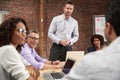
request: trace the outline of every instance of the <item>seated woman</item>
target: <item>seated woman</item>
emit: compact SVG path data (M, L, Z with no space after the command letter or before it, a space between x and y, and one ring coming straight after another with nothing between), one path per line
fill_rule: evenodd
M21 45L25 42L26 34L27 30L28 30L25 20L21 18L11 18L9 19L4 21L0 26L0 71L1 69L0 74L0 79L3 80L37 80L38 75L39 77L39 72L33 68L33 67L29 65L31 64L26 63L24 59L22 57L17 50L18 48L20 51Z
M102 49L104 45L104 37L102 35L98 34L94 34L91 38L91 40L92 46L87 49L88 54L90 52L91 52Z

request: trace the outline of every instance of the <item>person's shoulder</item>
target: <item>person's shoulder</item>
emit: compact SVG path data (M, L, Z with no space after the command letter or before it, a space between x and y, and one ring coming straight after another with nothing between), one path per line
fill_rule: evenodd
M18 53L16 49L13 45L6 45L0 48L0 56L10 57L12 55L13 56L14 55L18 55L15 53Z
M30 51L32 48L27 44L29 43L25 43L22 48L22 50Z
M78 21L74 18L72 17L71 16L71 20L72 20L76 22Z
M58 15L53 18L54 19L59 19L63 17L63 15Z
M96 51L95 47L93 46L89 46L91 47L88 47L87 51L90 52Z
M11 50L16 49L11 45L4 45L6 46L2 46L0 49L3 50Z
M27 45L29 44L25 43L20 52L20 54L26 54L31 53L31 48Z
M70 17L70 22L76 24L78 24L78 21L72 17Z
M83 59L79 61L79 65L81 65L78 67L82 67L82 68L87 71L84 73L95 73L93 71L95 68L95 72L103 67L106 62L105 57L106 57L103 52L104 51L94 51L96 52L91 52L91 54L86 54L83 58Z
M62 15L57 15L59 16L55 16L53 19L53 21L55 21L57 23L62 22L64 20L64 16Z
M6 45L1 47L0 48L0 56L11 51L11 50L14 51L14 47L13 47L10 45Z
M101 50L93 52L89 52L92 54L87 54L85 55L83 60L88 63L96 63L102 61L104 57L105 53Z

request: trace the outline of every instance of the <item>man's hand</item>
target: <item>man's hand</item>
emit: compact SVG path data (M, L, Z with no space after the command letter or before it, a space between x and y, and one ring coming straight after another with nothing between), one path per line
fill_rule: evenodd
M64 46L68 46L70 42L69 40L60 40L60 42L58 42Z
M53 65L57 65L61 62L58 60L54 61L52 63Z

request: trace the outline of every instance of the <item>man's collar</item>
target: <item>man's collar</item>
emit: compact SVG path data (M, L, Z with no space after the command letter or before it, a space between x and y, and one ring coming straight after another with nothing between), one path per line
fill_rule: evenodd
M65 18L65 14L63 14L63 18L68 21L71 19L71 15L68 19Z

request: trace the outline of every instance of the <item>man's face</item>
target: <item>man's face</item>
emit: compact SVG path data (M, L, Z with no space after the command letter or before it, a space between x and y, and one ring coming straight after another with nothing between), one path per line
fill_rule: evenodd
M67 3L63 9L65 15L67 16L71 16L73 11L74 6L69 4L68 5Z
M36 48L36 47L39 42L39 34L35 33L34 34L33 32L29 34L27 38L27 42L30 47L32 48Z

